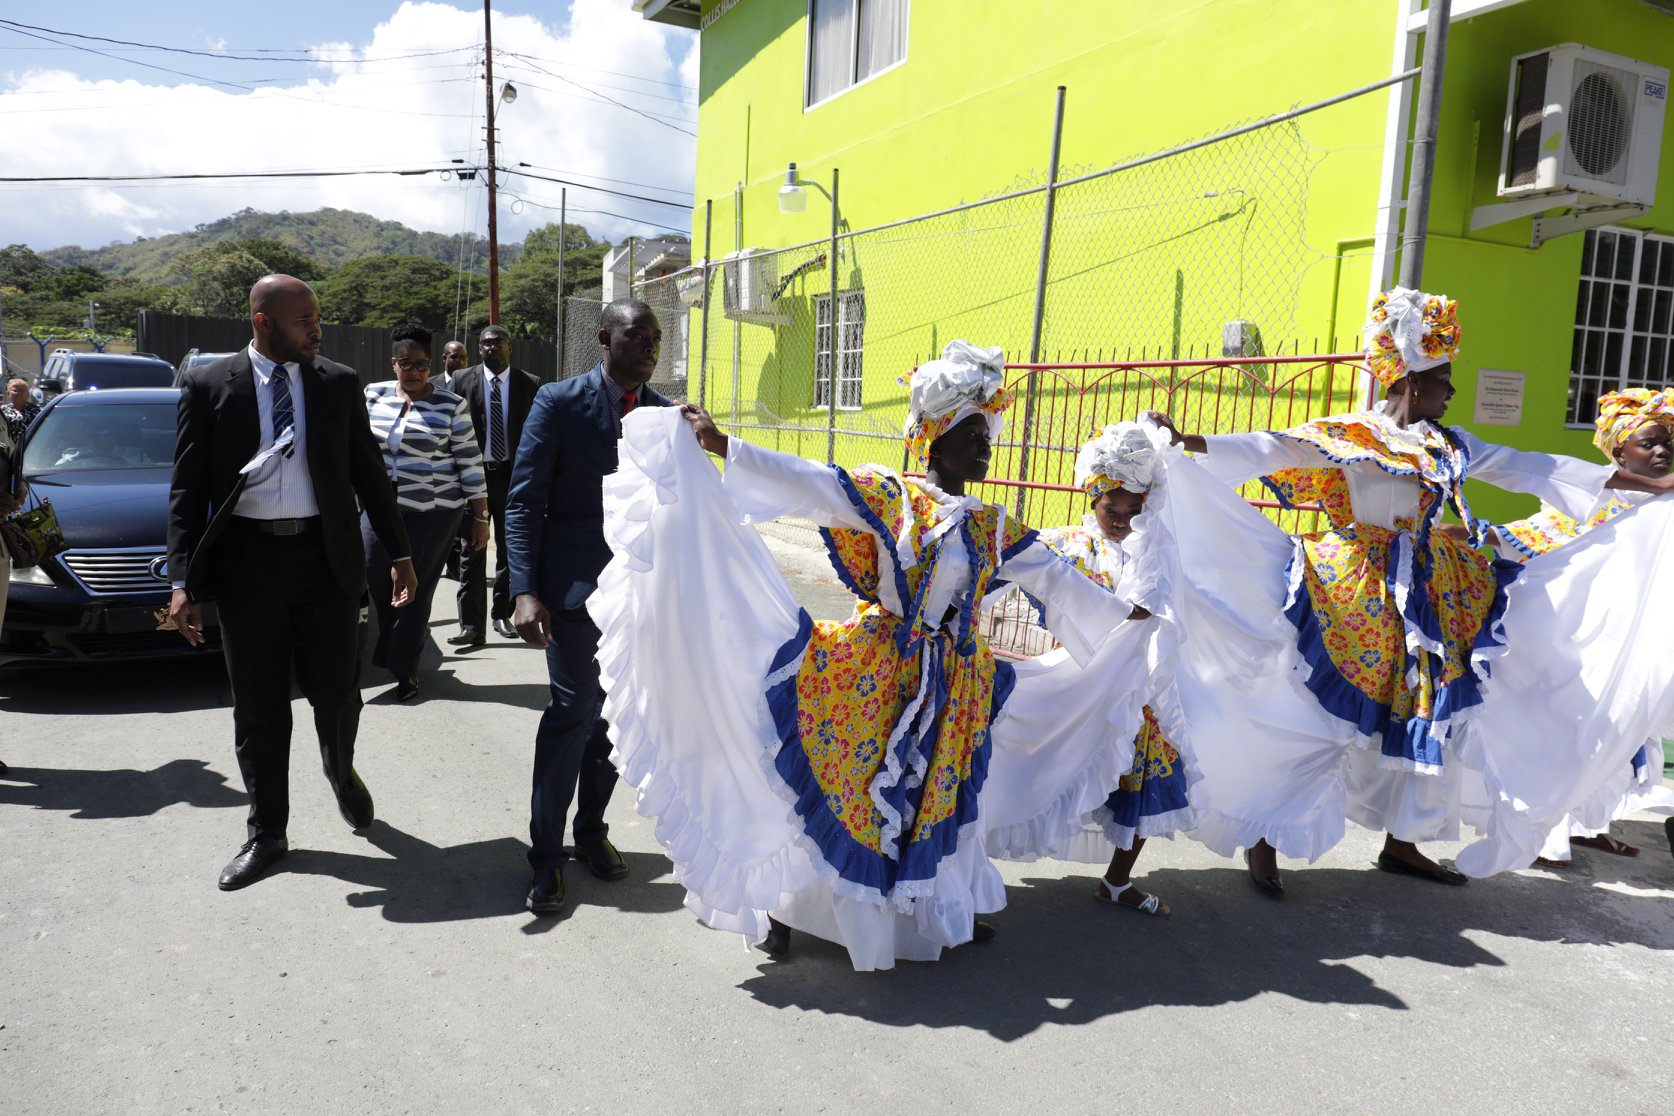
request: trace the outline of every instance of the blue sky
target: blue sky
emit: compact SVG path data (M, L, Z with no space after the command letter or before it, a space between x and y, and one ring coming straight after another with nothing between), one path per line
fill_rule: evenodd
M467 3L395 3L388 0L295 0L273 7L180 0L155 6L62 0L1 10L0 115L6 122L12 175L156 175L269 171L409 170L485 161L481 7ZM628 0L506 1L495 5L495 83L515 82L518 99L497 109L500 160L529 173L502 177L501 236L508 241L556 218L561 186L528 176L568 179L571 218L610 238L690 227L686 209L643 198L689 203L696 128L696 34L641 21ZM191 228L241 209L308 211L325 206L356 209L431 231L485 230L484 189L441 174L318 179L0 184L0 243L95 245ZM91 36L251 58L207 56L125 46L72 36Z

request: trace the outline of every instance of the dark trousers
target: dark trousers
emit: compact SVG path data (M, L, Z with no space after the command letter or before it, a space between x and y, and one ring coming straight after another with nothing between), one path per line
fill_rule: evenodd
M359 685L358 598L345 593L330 571L318 528L299 536L273 537L241 525L235 518L219 545L214 579L223 647L232 692L236 756L250 801L247 836L272 841L286 836L289 806L288 789L293 674L312 709L326 777L335 792L352 771L361 700Z
M488 508L492 521L496 568L491 615L486 608L486 550L465 549L460 561L460 579L457 594L460 627L486 631L489 619L510 619L513 610L509 594L509 576L505 538L505 513L510 475L510 464L485 469Z
M610 760L608 725L600 716L603 695L596 657L600 634L584 609L555 611L551 616L553 639L546 650L551 696L537 729L532 788L529 861L534 868L561 867L566 859L562 848L565 820L573 800L577 806L573 829L578 844L602 840L609 834L604 815L618 776Z
M403 509L403 521L408 533L418 586L416 597L401 609L391 606L391 561L364 514L361 522L362 538L367 554L367 581L378 628L372 656L373 665L388 668L398 679L416 675L419 657L426 637L433 600L450 545L457 535L464 508L418 511Z

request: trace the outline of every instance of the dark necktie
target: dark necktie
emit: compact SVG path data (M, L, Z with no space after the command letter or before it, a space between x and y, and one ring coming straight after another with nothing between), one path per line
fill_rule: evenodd
M290 389L288 368L282 364L277 364L274 368L270 381L272 409L272 425L275 442L294 426L294 411ZM283 449L283 456L290 458L294 451L294 441Z
M506 456L506 428L501 396L502 389L498 376L490 376L489 404L490 412L489 421L488 456L491 461L502 461Z

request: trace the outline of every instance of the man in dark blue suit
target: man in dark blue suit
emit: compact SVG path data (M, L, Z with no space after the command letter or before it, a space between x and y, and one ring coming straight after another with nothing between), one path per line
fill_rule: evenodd
M525 640L546 649L551 694L537 731L530 822L532 880L526 903L538 915L555 914L563 903L564 827L572 800L576 800L575 852L599 879L619 880L628 869L609 839L604 814L617 777L612 765L596 656L600 635L584 607L611 555L603 530L602 478L616 469L622 417L635 407L675 405L647 386L658 360L662 332L654 312L643 302L624 298L604 307L598 335L604 359L586 374L540 387L526 420L510 483L505 517L514 626Z

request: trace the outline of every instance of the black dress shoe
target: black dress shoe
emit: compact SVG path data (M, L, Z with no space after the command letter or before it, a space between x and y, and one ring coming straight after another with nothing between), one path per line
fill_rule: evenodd
M335 788L341 816L352 829L359 830L369 827L374 822L374 803L369 791L357 773L350 770L348 782Z
M254 882L273 864L285 856L288 851L288 842L282 838L276 841L255 839L249 839L241 848L238 854L226 865L219 877L218 886L223 892L240 889Z
M398 702L405 702L413 700L419 696L419 686L416 676L406 676L398 679L394 692L394 696Z
M1257 876L1251 866L1251 854L1247 848L1244 853L1248 877L1254 886L1262 893L1275 898L1281 898L1284 893L1284 886L1282 880L1279 876Z
M533 914L541 916L556 914L561 910L565 895L564 877L561 869L547 868L538 868L533 871L530 889L526 898L526 907Z
M601 880L610 881L620 880L628 875L628 868L620 854L607 838L596 842L577 843L575 850L577 858L584 861L593 875Z
M446 643L451 646L462 647L468 646L472 647L485 645L486 639L482 631L475 628L464 628L457 634L446 639Z
M763 952L773 957L784 957L790 952L791 928L770 917L768 932L759 945Z
M493 628L496 634L505 639L512 640L520 640L522 637L508 619L501 618L493 621Z
M1664 824L1665 831L1670 847L1671 855L1674 855L1674 817L1666 818ZM4 765L0 763L0 771L4 771Z
M1454 869L1439 865L1434 869L1414 865L1390 855L1386 852L1380 852L1376 863L1380 870L1394 874L1416 877L1451 886L1463 886L1468 882L1467 877L1462 873Z
M977 919L973 924L972 942L986 942L994 939L997 931L993 925Z

